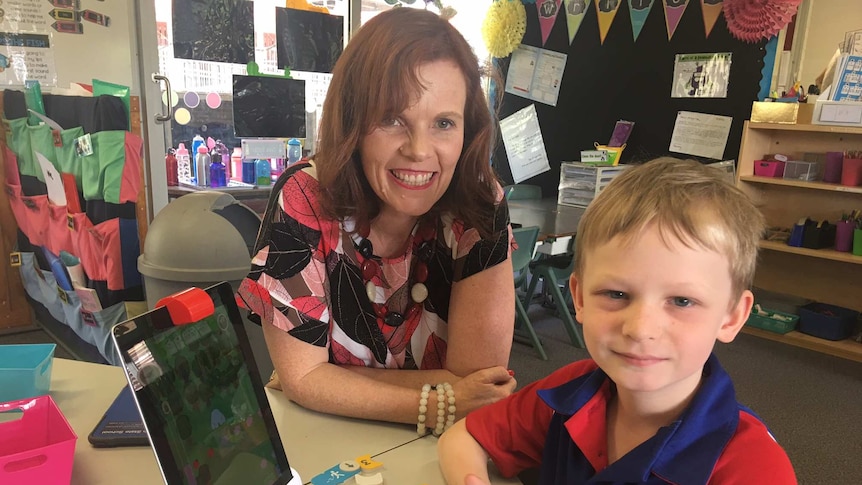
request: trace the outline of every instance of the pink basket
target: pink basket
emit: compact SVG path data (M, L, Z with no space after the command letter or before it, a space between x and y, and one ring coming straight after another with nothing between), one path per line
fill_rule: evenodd
M754 163L754 174L757 176L781 178L784 174L785 162L776 160L756 160Z
M49 395L39 397L0 403L0 413L19 411L23 413L20 418L12 421L0 423L0 483L7 485L54 484L68 484L71 480L75 448L77 436L60 410Z

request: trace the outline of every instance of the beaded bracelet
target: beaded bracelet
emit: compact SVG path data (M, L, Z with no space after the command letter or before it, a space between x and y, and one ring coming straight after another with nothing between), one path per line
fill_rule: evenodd
M423 436L427 433L425 424L426 422L426 416L429 393L431 389L430 384L424 384L421 390L420 396L418 421L417 426L417 433L419 436Z
M446 410L445 392L444 385L440 384L436 386L437 398L437 414L436 425L433 431L433 434L438 437L442 434L445 428Z

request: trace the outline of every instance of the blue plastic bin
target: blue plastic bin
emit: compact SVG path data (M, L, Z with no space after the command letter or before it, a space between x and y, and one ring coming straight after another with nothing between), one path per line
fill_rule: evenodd
M850 337L853 332L859 313L857 311L829 304L816 302L800 307L799 312L800 317L797 328L800 332L829 340L838 341Z
M23 344L21 345L0 345L0 402L5 402L39 396L47 394L50 388L53 358L56 344Z

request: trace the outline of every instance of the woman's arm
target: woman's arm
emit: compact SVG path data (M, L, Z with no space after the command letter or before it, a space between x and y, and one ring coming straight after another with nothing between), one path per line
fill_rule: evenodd
M464 376L477 370L494 366L507 366L513 340L515 297L511 257L499 263L453 284L449 313L446 368L454 374Z

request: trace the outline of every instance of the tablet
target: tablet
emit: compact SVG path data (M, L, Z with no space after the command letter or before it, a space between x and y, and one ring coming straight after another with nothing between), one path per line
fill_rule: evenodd
M126 375L145 425L163 477L167 484L289 484L292 475L230 285L222 283L204 290L213 301L214 313L190 324L174 325L167 307L163 306L112 327L112 337L126 370Z

